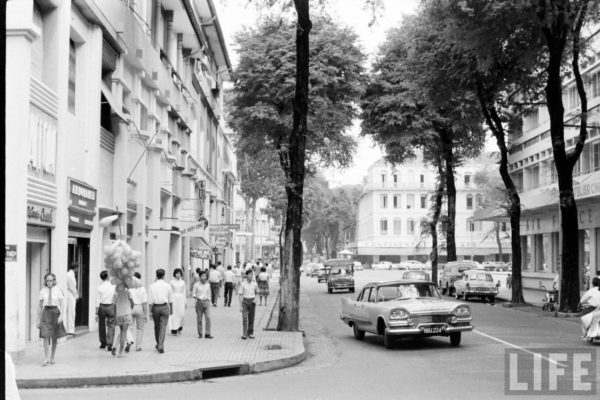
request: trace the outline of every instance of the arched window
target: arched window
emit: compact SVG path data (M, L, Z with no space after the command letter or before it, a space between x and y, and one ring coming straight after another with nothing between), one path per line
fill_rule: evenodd
M387 235L388 231L388 223L387 219L381 219L380 222L380 234L383 235Z

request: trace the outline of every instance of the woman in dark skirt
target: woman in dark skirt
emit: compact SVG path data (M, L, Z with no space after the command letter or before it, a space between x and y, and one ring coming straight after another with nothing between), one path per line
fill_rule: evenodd
M260 271L261 271L257 278L258 290L259 301L259 305L263 305L263 298L264 300L264 305L267 306L267 300L269 293L269 280L270 276L266 271L266 267L261 267Z
M44 349L45 359L42 366L55 363L55 355L58 339L66 336L66 331L64 327L62 318L64 297L62 290L56 286L56 279L55 275L51 273L47 273L44 278L44 283L45 287L41 289L39 299L39 305L37 319L37 327L41 330L39 335L44 341Z

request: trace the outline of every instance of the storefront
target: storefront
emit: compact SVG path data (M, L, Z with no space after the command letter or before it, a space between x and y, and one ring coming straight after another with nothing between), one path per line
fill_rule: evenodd
M38 337L38 330L36 326L36 319L38 307L39 292L43 286L43 278L46 273L51 272L50 251L52 231L55 226L55 221L56 209L48 206L42 206L32 203L28 203L27 208L27 235L26 258L26 323L25 340L31 340Z
M68 212L69 216L68 247L68 254L67 265L62 267L65 268L75 261L79 266L76 271L77 286L79 293L79 299L76 304L76 308L75 327L88 327L90 302L90 241L94 225L93 221L96 214L96 189L85 183L69 177L68 185L69 191L69 203Z

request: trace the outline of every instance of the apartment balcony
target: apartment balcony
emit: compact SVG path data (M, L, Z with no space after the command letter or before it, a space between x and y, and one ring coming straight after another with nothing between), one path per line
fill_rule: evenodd
M180 172L174 170L172 176L172 195L179 198L180 200L182 197L182 176Z

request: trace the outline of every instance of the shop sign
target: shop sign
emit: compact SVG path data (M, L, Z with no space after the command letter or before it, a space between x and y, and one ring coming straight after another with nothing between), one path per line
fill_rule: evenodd
M40 225L53 227L55 224L55 209L50 207L46 207L32 204L27 204L27 223L30 224Z
M190 256L193 258L209 258L210 254L210 251L205 249L192 248L191 250L190 248Z
M74 209L69 209L69 227L79 228L86 230L93 230L93 220L94 214L92 214L78 210Z
M211 227L211 231L214 232L227 232L230 230L239 230L241 225L237 224L220 224L218 225L212 225Z
M17 260L17 245L5 245L5 262L16 262Z
M81 209L90 212L95 213L96 203L96 189L90 186L83 183L70 178L69 181L69 193L70 205Z
M600 194L600 181L593 181L595 182L586 183L578 185L573 188L575 198L578 199L584 198Z

